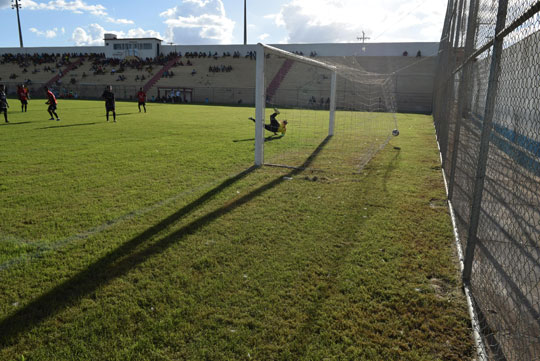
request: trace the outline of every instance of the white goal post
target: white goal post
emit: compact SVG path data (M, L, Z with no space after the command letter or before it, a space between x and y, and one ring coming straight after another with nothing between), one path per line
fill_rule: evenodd
M329 120L328 135L331 136L334 134L334 128L336 101L336 90L337 74L336 67L308 58L298 55L270 46L258 42L256 53L256 79L255 102L256 106L255 123L255 165L260 166L264 164L264 133L266 98L265 75L265 60L267 54L273 54L288 58L294 61L303 63L331 71L330 101L329 108Z

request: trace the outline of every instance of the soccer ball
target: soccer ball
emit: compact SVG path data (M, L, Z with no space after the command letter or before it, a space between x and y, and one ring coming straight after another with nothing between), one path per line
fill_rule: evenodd
M400 134L398 129L394 129L392 132L393 137L394 136L398 136Z

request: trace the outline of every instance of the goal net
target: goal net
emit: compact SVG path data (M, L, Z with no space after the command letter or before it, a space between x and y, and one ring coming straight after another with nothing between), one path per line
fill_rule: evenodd
M337 57L313 58L291 53L259 43L257 52L256 91L256 127L255 164L263 165L351 172L359 171L390 138L393 130L397 130L396 117L395 84L393 75L371 73L364 70L353 57ZM273 117L281 127L278 131L270 125ZM283 124L286 130L283 136Z

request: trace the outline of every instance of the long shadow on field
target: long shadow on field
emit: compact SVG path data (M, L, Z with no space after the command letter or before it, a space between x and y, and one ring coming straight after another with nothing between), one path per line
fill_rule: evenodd
M264 141L266 142L274 140L277 140L283 138L283 136L277 136L271 135L273 136L265 137ZM233 140L233 142L242 142L251 141L255 141L255 138L247 138L249 139L245 139Z
M128 113L116 113L116 116L121 116L128 115L137 114L140 112L130 112ZM105 115L98 115L100 116L96 116L96 118L102 119L106 117Z
M23 122L18 122L14 123L12 122L6 123L4 122L0 124L0 126L4 126L19 125L33 123L30 121L27 121Z
M383 188L385 193L388 193L387 184L391 176L391 173L397 168L399 161L401 148L397 147L394 147L395 152L393 157L389 164L387 165L383 178Z
M240 180L257 168L254 166L225 181L199 198L124 244L104 257L96 261L87 268L53 289L42 295L12 315L0 321L0 345L6 346L15 341L18 336L34 327L47 318L53 317L57 313L68 307L76 305L82 298L90 294L100 287L127 273L134 267L151 257L160 254L173 245L178 243L186 236L195 232L224 215L245 204L281 183L285 178L294 176L310 165L332 137L328 136L306 160L302 166L293 170L284 176L282 175L247 194L197 219L141 250L135 250L152 237L173 224L226 188Z
M37 128L41 130L46 129L62 128L71 127L82 126L93 125L98 124L95 122L91 122L93 123L81 123L77 124L59 125L40 128Z

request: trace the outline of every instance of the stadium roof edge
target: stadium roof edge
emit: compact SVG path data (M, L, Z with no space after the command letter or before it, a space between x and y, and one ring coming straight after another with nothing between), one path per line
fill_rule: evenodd
M163 40L158 38L152 37L147 37L143 38L105 38L102 40L107 41L123 41L130 40L128 41L139 40L156 40L162 42L163 42Z

